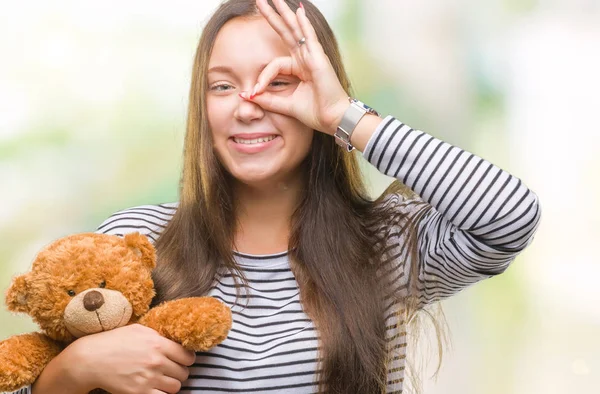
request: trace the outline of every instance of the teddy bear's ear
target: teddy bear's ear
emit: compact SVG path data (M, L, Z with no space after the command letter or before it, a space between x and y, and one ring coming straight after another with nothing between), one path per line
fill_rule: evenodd
M139 256L141 257L142 261L147 268L151 270L156 267L156 254L155 249L147 237L136 232L134 233L126 234L124 238L126 245L131 249Z
M28 311L27 298L28 300L28 288L27 279L26 275L22 275L14 278L12 284L8 289L6 293L6 302L9 311L16 312L22 312L27 313Z

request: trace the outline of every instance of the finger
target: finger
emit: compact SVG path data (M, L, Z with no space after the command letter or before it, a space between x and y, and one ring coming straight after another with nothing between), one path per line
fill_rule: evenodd
M297 42L294 37L292 33L280 15L268 4L266 0L256 0L256 4L260 12L265 18L271 26L279 35L286 44L291 48L297 46Z
M303 7L299 7L295 15L303 37L306 39L305 45L310 53L314 53L317 51L324 52L317 35L312 24L306 15L305 9Z
M164 340L161 346L166 357L176 363L187 366L192 365L195 361L195 353L188 350L179 344L164 337Z
M292 75L292 57L280 57L271 61L263 70L257 79L257 83L251 93L250 97L251 99L258 94L261 94L268 84L280 74L287 75Z
M189 366L188 367L193 365L195 363L196 359L196 352L193 350L188 350L186 349L189 355L187 356L189 361L181 365Z
M178 393L181 390L182 382L176 379L166 376L162 376L164 377L159 378L155 385L155 389L165 393L174 394Z
M274 5L286 24L290 31L291 31L295 41L294 45L295 49L299 49L298 42L303 36L302 32L295 14L290 8L284 0L273 0Z
M162 366L161 371L164 375L178 380L182 382L188 379L189 374L189 370L187 367L171 361L169 360Z
M292 117L294 117L292 110L292 104L293 102L291 96L285 96L273 94L269 92L266 92L262 94L257 96L250 100L251 102L255 103L265 110L268 111L277 113Z

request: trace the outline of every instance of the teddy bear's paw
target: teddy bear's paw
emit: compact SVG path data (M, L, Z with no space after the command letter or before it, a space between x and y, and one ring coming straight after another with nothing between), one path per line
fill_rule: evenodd
M22 387L32 384L37 378L42 370L53 357L60 352L60 347L53 341L44 335L39 333L31 333L11 337L1 342L0 343L0 391L6 391L10 392L15 391Z
M13 366L10 362L7 363L3 356L0 356L0 392L11 392L16 391L21 388L31 384L36 380L29 374L19 370Z
M188 349L196 351L206 351L224 340L232 326L232 317L230 308L217 299L210 297L192 297L168 301L150 310L142 319L140 323L152 328L164 336L181 344Z

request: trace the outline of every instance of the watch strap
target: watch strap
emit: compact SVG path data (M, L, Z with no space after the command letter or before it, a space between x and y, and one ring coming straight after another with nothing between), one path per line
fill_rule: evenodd
M360 120L367 114L380 115L374 109L355 99L349 97L350 105L343 116L341 121L334 135L335 140L338 145L345 148L349 152L355 149L350 140L352 134Z

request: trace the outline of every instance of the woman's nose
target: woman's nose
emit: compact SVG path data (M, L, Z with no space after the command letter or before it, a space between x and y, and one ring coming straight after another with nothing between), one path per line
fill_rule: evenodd
M264 110L258 105L250 101L246 100L238 94L237 98L238 102L235 111L234 116L239 120L245 123L248 123L254 120L261 119L264 115Z

